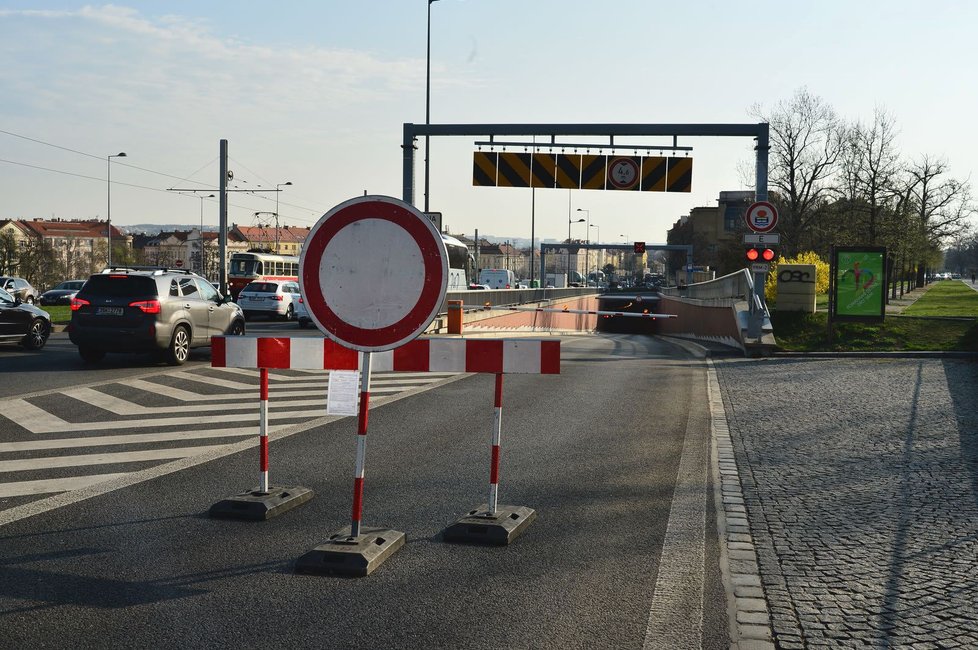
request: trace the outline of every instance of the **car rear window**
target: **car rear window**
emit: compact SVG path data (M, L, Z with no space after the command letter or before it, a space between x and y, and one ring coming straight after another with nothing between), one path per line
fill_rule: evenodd
M276 293L278 288L278 283L262 282L248 284L242 291L261 293Z
M93 276L88 280L84 287L84 294L90 296L120 297L137 296L157 296L157 288L155 280L151 277L136 275L126 275L106 274Z

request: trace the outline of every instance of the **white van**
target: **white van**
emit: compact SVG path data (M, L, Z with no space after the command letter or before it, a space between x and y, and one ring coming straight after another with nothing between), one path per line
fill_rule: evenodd
M503 269L481 269L479 277L479 284L487 285L491 289L510 289L515 288L516 284L515 275L511 270Z

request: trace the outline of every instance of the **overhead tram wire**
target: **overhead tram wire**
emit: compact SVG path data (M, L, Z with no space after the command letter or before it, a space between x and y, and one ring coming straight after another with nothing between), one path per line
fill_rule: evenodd
M102 161L104 157L73 149L8 131L0 129L0 133L32 142ZM114 166L122 166L154 174L192 183L197 182L190 178L186 178L121 162L116 162ZM3 161L26 166L31 166L25 163L19 163L11 161ZM204 165L201 170L214 162L215 159ZM56 171L60 173L72 174L71 173L48 169L48 171ZM37 167L41 170L46 168Z
M0 128L0 133L9 136L102 161L103 157L9 131ZM194 184L202 184L192 178L202 170L211 165L217 160L217 156L186 177L178 176L122 162L115 162L115 166L122 166ZM0 159L0 162L54 173L103 182L106 179L83 174L50 168L12 160ZM287 202L280 202L280 205L295 208L316 215L314 219L295 218L294 220L313 224L326 210L315 209ZM118 181L113 181L114 185L161 192L167 192L169 190ZM263 178L238 161L233 161L258 178ZM237 204L229 204L229 206L253 211L253 207ZM197 191L216 191L201 186ZM266 200L272 200L267 197L260 197Z

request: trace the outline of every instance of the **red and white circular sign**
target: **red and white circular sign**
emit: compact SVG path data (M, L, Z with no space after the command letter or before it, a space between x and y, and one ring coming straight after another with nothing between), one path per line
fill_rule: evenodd
M749 228L756 232L769 232L776 226L778 219L778 213L775 207L770 203L766 201L759 201L752 204L745 213L745 220Z
M381 351L395 348L413 339L426 329L440 309L446 293L449 272L446 248L440 234L429 219L410 204L388 196L364 196L348 200L334 207L319 220L310 232L300 258L300 287L312 319L326 336L344 346L361 351Z
M178 260L175 260L174 264L176 268L182 268L183 264L183 261L180 259L176 259Z
M632 189L637 185L639 178L639 167L637 162L631 158L622 157L609 159L607 176L609 184L618 189Z

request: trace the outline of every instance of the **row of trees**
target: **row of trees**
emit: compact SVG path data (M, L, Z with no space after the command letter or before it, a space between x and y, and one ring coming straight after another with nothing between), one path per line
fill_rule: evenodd
M21 276L40 289L46 289L63 280L70 279L83 279L105 267L107 256L106 242L96 242L93 249L80 239L65 238L60 246L53 245L51 241L30 239L19 242L10 232L2 232L0 236L0 274ZM126 246L116 245L113 249L113 264L138 264L138 255Z
M902 157L897 144L898 130L894 118L882 108L876 108L871 122L850 122L839 116L829 104L801 88L789 99L777 103L770 111L754 105L751 115L770 124L769 185L770 200L778 207L782 254L789 257L811 249L826 258L831 245L885 245L898 268L913 268L920 284L926 269L941 265L942 250L955 241L971 241L970 220L977 214L969 182L951 177L946 159L926 153L910 159Z

